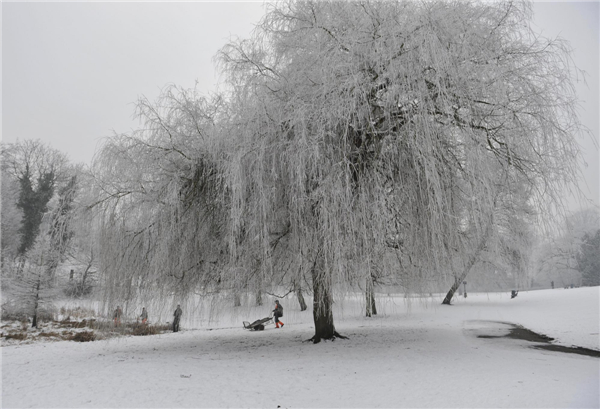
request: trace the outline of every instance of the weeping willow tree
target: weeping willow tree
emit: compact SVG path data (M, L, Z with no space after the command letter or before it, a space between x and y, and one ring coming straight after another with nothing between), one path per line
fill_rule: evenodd
M161 290L185 296L202 287L236 294L253 290L258 296L268 286L287 285L294 290L308 282L313 296L314 342L338 337L333 320L333 301L348 289L365 288L367 305L372 302L374 281L385 280L401 284L407 291L426 292L448 278L454 282L448 300L490 244L491 238L509 230L509 218L503 216L523 207L513 204L525 202L540 211L559 204L561 186L573 179L578 150L573 136L580 128L577 120L568 45L536 38L530 31L531 5L519 2L315 2L283 1L272 4L250 39L231 42L216 57L226 76L224 97L208 100L188 91L167 90L155 105L143 100L139 106L144 128L129 135L117 135L106 144L96 163L101 194L97 207L103 211L103 267L112 299L128 300L140 293L156 296Z
M137 113L144 127L130 134L115 135L107 140L94 162L94 170L98 192L95 201L88 206L96 210L101 225L99 237L99 262L103 271L106 308L113 308L117 302L127 306L130 301L150 302L176 296L181 302L194 292L203 290L220 281L219 258L223 250L223 211L220 206L226 193L218 152L227 150L213 145L216 119L221 102L218 97L207 99L199 96L195 91L168 87L154 104L145 99L139 100Z
M580 129L577 119L568 44L536 38L529 29L530 4L518 2L310 2L287 1L274 3L251 39L234 42L223 48L218 58L231 86L237 152L231 157L230 169L232 236L248 238L229 242L233 252L242 252L252 240L252 257L260 257L264 266L273 265L280 256L292 261L291 270L303 264L313 280L315 341L336 337L332 308L334 289L349 283L367 282L379 271L383 254L395 251L397 263L383 268L394 269L409 290L417 291L449 274L462 282L500 225L496 214L507 208L513 191L529 185L529 201L541 208L560 202L560 188L573 179L578 147L572 135ZM449 301L456 289L454 285L447 296ZM262 274L275 274L265 267ZM272 251L275 239L280 249Z

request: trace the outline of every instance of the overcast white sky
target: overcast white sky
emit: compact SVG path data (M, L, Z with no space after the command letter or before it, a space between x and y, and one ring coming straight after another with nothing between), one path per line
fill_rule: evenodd
M262 2L121 3L115 2L87 3L14 3L4 1L2 5L2 140L6 142L28 139L39 139L68 154L72 161L90 163L99 141L114 132L126 132L138 126L132 118L135 102L142 94L153 100L165 85L171 83L190 88L198 81L199 91L206 92L213 90L217 81L212 58L231 36L247 37L264 12ZM578 84L578 92L582 102L581 119L598 141L599 129L599 2L536 2L534 25L547 37L560 36L570 41L574 49L575 64L588 73L587 84ZM588 198L600 205L600 173L598 148L589 140L581 140L588 166L583 168Z

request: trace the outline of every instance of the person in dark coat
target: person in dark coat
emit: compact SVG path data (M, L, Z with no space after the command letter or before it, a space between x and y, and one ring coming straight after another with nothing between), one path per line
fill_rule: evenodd
M140 317L142 320L142 324L146 324L148 317L147 311L146 310L144 306Z
M278 319L283 316L283 308L279 302L278 300L275 300L276 307L273 311L273 315L275 320L276 328L279 328L280 323L282 328L285 324Z
M174 313L173 330L173 332L178 332L179 330L180 319L182 314L182 309L181 309L179 304L178 303L177 308Z
M113 317L115 326L119 326L121 323L122 310L120 306L117 306L116 310L114 312Z

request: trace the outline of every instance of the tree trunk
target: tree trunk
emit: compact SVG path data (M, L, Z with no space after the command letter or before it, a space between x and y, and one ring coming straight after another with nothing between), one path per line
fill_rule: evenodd
M369 317L373 315L377 315L374 292L374 285L372 276L369 276L366 281L366 288L365 292L366 296L366 316Z
M32 322L32 328L37 328L38 326L38 322L37 324L38 318L39 294L40 294L41 274L38 276L38 280L36 286L36 290L34 304Z
M330 272L326 270L325 264L321 254L319 252L318 258L313 266L312 272L313 290L314 297L313 304L313 316L315 327L315 335L310 339L313 343L317 343L324 339L346 338L336 332L333 320L332 303L333 305L332 290L332 281Z
M82 276L82 277L80 285L80 289L79 289L77 294L82 295L86 294L86 281L88 277L89 272L92 265L92 262L90 261L87 266Z
M262 292L261 290L257 290L256 295L256 306L261 306L263 305Z
M487 227L485 232L477 248L470 258L465 266L461 275L457 278L456 278L454 283L450 289L442 303L450 306L452 298L454 294L466 277L472 268L479 258L480 253L482 252L486 245L489 237L491 233L492 225L492 220L490 220Z
M299 286L296 291L296 294L300 305L301 311L303 311L307 310L307 305L304 298L302 292L302 290Z
M332 339L335 335L335 329L333 320L331 291L330 284L330 277L323 277L329 274L319 274L313 271L313 290L314 294L313 307L313 316L315 327L315 334L312 339L314 343L318 343L322 339Z
M297 297L298 301L300 305L301 311L303 311L307 310L307 305L303 296L302 289L301 285L297 283L299 279L294 279L293 284L293 289Z
M93 253L90 259L82 276L82 284L83 288L85 288L86 282L88 275L93 263Z
M377 315L377 311L375 301L374 291L373 290L371 297L371 303L372 301L371 310L373 315Z

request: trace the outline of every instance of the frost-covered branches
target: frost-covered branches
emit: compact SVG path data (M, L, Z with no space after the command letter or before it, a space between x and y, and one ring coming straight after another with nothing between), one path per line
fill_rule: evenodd
M581 129L577 119L568 44L536 38L529 29L530 4L518 2L344 2L284 1L274 3L250 39L235 41L223 47L216 59L226 75L226 96L209 101L189 92L169 89L155 105L142 100L138 109L145 126L132 134L115 136L105 147L97 163L105 218L111 268L137 280L181 285L182 292L210 284L236 292L247 289L259 292L273 284L293 289L305 281L313 287L316 340L336 335L330 306L337 289L373 286L373 281L399 284L411 291L426 291L446 276L457 278L467 273L484 251L530 216L534 207L541 211L557 204L559 188L574 179L577 146L572 136ZM206 267L209 259L220 266L219 270Z
M107 302L111 303L115 300L131 300L141 296L148 299L160 293L164 296L173 292L187 294L218 282L220 273L215 268L222 253L223 219L221 205L227 195L221 169L223 157L214 152L224 152L218 148L219 139L214 135L218 115L222 114L219 97L209 100L199 97L195 92L172 87L166 89L154 105L143 98L138 105L138 113L145 126L129 135L116 135L108 140L94 164L98 198L90 206L101 216L100 258L107 285Z
M518 189L527 191L524 201L534 202L538 208L556 202L559 188L573 179L577 146L571 133L580 129L574 109L573 72L566 43L538 39L527 29L531 11L527 3L291 2L274 3L253 39L227 45L219 58L244 109L235 119L243 131L236 135L240 152L232 162L233 223L253 233L249 236L262 247L265 261L270 257L269 232L273 223L289 226L297 250L310 260L323 259L313 277L337 283L351 283L373 274L381 254L394 248L402 265L410 271L409 280L421 283L446 273L458 253L466 256L459 264L473 265L472 249L484 248L488 239L505 224L495 213L511 212L510 199Z

